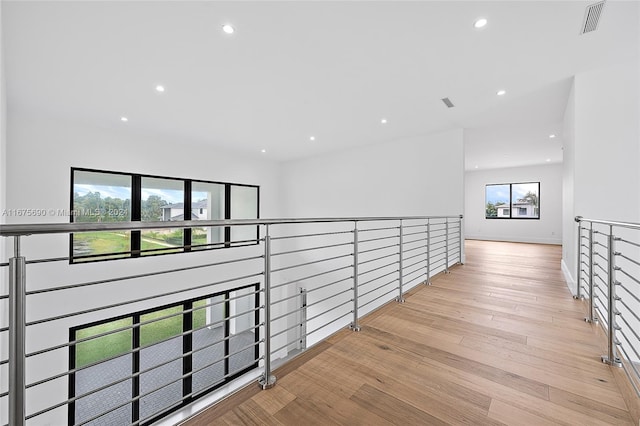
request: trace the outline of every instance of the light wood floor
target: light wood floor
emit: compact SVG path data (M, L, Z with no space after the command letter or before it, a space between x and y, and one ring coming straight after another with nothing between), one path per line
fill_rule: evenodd
M408 295L404 304L391 303L363 320L361 333L342 331L276 372L279 381L273 389L261 391L254 384L194 418L187 425L263 424L284 425L338 424L343 425L432 425L455 424L485 425L638 425L637 412L628 409L617 383L619 374L600 362L602 336L597 327L584 323L584 304L571 298L560 269L561 248L557 246L492 242L466 241L466 265L453 267L450 274L436 276L432 286L420 286Z

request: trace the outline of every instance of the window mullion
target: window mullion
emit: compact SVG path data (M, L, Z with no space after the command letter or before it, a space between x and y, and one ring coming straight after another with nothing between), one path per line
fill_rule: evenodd
M141 175L132 175L131 217L131 221L141 221L142 192L141 185ZM141 248L141 231L137 230L133 230L131 233L131 257L139 257Z
M193 369L193 357L191 353L193 349L193 311L192 313L193 305L193 301L189 301L183 304L183 332L187 334L183 334L183 375L185 375L183 382L183 402L187 403L191 401L192 397L185 398L186 396L191 394L193 385L193 378L191 374Z
M184 220L192 220L192 184L191 180L184 180ZM183 243L185 252L191 251L192 239L192 228L185 228L183 235Z
M133 315L132 344L132 400L132 423L137 423L140 417L140 399L138 398L140 394L140 377L138 373L140 372L140 326L140 314L137 313Z
M513 218L513 192L512 188L513 184L509 184L510 193L509 200L510 204L509 213L509 218Z
M228 220L232 219L231 214L231 184L225 184L225 220ZM224 239L225 243L225 247L231 247L231 227L225 225L224 230L225 237Z
M68 386L69 396L70 400L76 396L76 374L72 372L69 376L69 381ZM75 405L76 407L75 401L70 402L68 406L68 425L73 426L75 423L76 415L75 410L76 412ZM74 343L70 348L69 371L74 371L76 368L76 344ZM70 340L75 342L77 339L77 332L75 329L71 329L69 334Z

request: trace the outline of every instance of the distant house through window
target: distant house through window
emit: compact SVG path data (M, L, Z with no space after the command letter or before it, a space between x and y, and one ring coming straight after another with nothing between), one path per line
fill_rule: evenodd
M153 222L240 219L257 219L259 215L259 186L219 182L211 182L180 178L151 176L128 173L71 168L71 222L126 222L130 221ZM233 230L228 227L207 227L146 229L142 231L94 232L71 234L70 257L72 263L100 260L106 260L227 247L255 243L258 233L256 226L245 226Z
M166 221L164 215L166 203L177 203L182 201L181 214L177 214L174 218L169 218L170 221L184 221L185 206L184 199L185 193L183 180L141 176L140 181L141 207L141 222L147 222ZM134 237L140 236L140 254L144 256L165 253L173 253L182 251L181 246L186 245L184 229L158 229L156 230L145 230L134 233Z
M540 182L530 182L528 183L488 184L485 188L485 219L540 219Z

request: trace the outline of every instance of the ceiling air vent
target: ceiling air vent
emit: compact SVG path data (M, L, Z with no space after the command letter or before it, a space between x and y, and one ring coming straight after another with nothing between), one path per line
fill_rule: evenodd
M449 98L441 98L442 102L449 108L455 107L454 106L454 105L450 100Z
M604 0L597 3L588 6L585 12L585 16L582 25L580 34L588 33L596 30L605 4Z

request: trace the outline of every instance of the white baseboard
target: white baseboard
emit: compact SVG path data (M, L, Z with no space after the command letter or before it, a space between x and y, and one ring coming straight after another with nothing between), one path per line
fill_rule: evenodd
M576 282L564 259L562 259L561 262L561 269L568 287L574 296L577 294L577 287Z
M519 237L504 236L496 237L487 236L481 235L477 235L465 234L465 239L475 240L494 241L515 242L526 243L545 244L562 245L562 239L554 238L541 238Z

